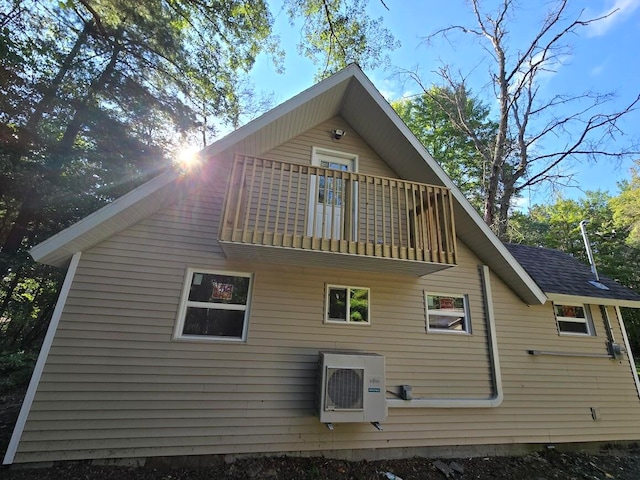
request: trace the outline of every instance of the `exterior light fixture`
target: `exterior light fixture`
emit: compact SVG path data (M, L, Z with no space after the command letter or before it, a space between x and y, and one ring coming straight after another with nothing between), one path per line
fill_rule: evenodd
M332 132L333 139L338 140L342 139L342 137L346 135L346 131L345 131L341 129L334 129Z

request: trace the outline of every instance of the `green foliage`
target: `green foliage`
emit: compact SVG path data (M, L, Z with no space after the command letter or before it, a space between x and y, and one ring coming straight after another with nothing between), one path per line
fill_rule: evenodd
M372 19L366 14L367 0L286 0L285 4L292 22L297 18L305 18L302 32L303 38L299 46L299 52L321 66L317 79L326 77L352 63L358 63L362 69L377 67L389 63L387 52L400 46L393 36L382 24L382 18Z
M395 102L391 105L410 129L428 150L470 202L481 212L485 193L486 173L486 163L478 148L490 148L497 124L489 119L490 109L459 85L457 89L433 86L417 98ZM457 127L452 119L457 113L458 104L453 98L464 99L458 103L464 105L465 115L477 135L475 139Z
M25 387L28 383L37 359L37 353L20 351L14 352L0 352L0 395L10 392L16 389Z
M627 243L640 249L640 160L635 160L635 168L631 168L631 180L621 183L620 188L621 190L620 195L612 200L613 218L617 227L628 231Z
M271 33L272 17L264 0L228 0L214 1L184 0L132 2L124 0L43 0L0 0L0 156L0 351L12 366L23 358L25 365L40 345L53 310L62 276L55 268L33 264L26 251L171 166L173 153L187 137L215 134L214 120L237 125L251 93L246 86L246 75L260 52L269 53L277 64L281 54ZM332 69L354 60L380 59L379 44L366 38L381 25L356 9L361 5L330 1L328 14L313 17L319 22L304 31L311 37L321 39L314 48L332 45L324 52ZM354 41L352 57L334 43ZM338 35L326 37L328 30ZM295 14L307 12L293 8Z
M59 290L62 276L57 269L37 264L27 257L15 255L11 257L0 253L0 257L8 268L9 273L0 279L0 393L25 386L28 381L49 323Z
M13 385L21 379L42 341L54 307L62 276L57 269L33 263L25 251L171 166L171 154L183 137L199 128L203 118L212 115L235 123L241 111L242 81L259 52L272 47L270 36L272 19L263 0L228 0L217 2L183 0L134 3L121 0L79 1L0 0L0 135L0 351L7 368L6 381Z
M353 322L357 322L368 321L369 317L368 311L369 307L368 290L364 289L351 289L350 306L350 320Z

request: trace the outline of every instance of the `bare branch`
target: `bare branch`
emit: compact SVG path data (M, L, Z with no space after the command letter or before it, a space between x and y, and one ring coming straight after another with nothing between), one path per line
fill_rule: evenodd
M582 131L574 142L565 150L558 152L536 156L536 161L552 158L555 159L541 171L527 180L521 187L536 184L539 178L554 168L569 156L586 155L592 156L596 155L613 157L618 158L634 154L639 154L640 151L632 150L625 150L613 152L591 148L584 150L580 148L585 141L588 134L605 126L615 126L615 124L621 117L634 110L636 105L640 102L640 95L638 95L635 100L624 109L618 112L611 114L599 114L590 118Z
M493 13L483 12L480 0L470 0L470 8L475 20L475 26L453 25L441 29L426 37L427 42L439 36L446 38L452 31L468 34L480 39L480 43L492 60L490 77L494 90L498 113L496 134L490 145L485 144L466 120L459 98L447 98L446 102L456 106L454 110L445 111L453 126L471 138L477 150L489 166L484 202L484 221L500 230L505 223L512 196L525 188L562 177L554 171L561 163L571 158L622 158L637 153L640 148L633 146L606 148L604 143L621 132L617 123L621 118L637 108L640 101L640 95L624 108L613 113L604 111L601 107L612 99L614 95L589 92L574 94L554 94L549 98L543 98L540 80L542 74L554 71L570 48L566 41L577 30L610 17L616 10L599 17L582 19L584 11L572 19L567 19L569 0L559 0L544 18L523 50L514 55L509 54L508 28L513 12L518 7L516 0L502 0ZM439 76L454 93L464 86L464 80L455 82L448 67L439 69ZM417 81L426 95L430 91ZM500 218L494 222L496 211Z

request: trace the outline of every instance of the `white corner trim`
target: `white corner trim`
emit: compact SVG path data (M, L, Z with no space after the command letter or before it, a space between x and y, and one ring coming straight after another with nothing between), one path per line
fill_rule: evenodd
M70 263L44 340L17 420L3 461L3 465L12 464L35 396L44 368L61 316L81 256L81 252L76 252L73 256Z
M623 339L633 377L638 395L640 399L640 380L638 376L628 337L621 312L619 306L615 306L616 317L617 316Z
M482 264L481 269L481 273L483 288L483 294L485 305L485 315L487 327L488 345L491 365L492 381L494 391L492 397L479 399L469 398L433 398L435 399L427 398L410 400L394 399L387 399L387 406L391 408L494 408L498 407L502 404L504 397L498 349L497 337L494 314L490 278L490 272L488 266Z

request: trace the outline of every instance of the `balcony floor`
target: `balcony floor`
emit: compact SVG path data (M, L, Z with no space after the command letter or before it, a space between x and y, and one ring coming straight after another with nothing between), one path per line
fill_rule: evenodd
M381 256L369 256L325 250L315 250L276 246L262 245L225 241L219 241L221 246L227 258L264 263L272 263L321 268L333 268L376 273L384 273L417 277L426 275L455 266L451 264L435 263L383 256L385 250L380 247Z

